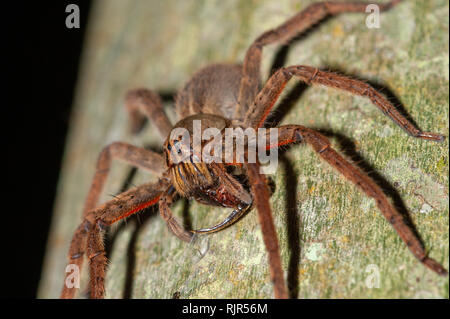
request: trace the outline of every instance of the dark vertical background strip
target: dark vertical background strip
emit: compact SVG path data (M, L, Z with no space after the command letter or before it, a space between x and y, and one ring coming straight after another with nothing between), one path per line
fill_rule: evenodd
M4 266L8 271L2 281L7 284L0 290L4 298L35 298L38 287L52 213L59 173L74 95L83 42L92 1L82 0L65 1L53 0L51 1L24 1L7 7L1 16L6 16L7 38L7 47L13 56L8 62L12 77L7 92L10 97L7 107L7 116L3 119L8 132L7 162L8 188L7 196L10 206L7 213L8 225L2 225L2 235L9 244L8 261ZM66 17L70 14L65 12L67 4L77 4L80 9L80 28L68 29L65 24Z

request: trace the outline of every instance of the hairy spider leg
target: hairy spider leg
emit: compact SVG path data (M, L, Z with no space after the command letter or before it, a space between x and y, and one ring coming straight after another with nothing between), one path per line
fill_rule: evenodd
M268 255L270 274L274 287L274 296L278 299L288 299L288 294L286 284L284 280L276 229L274 224L269 201L270 194L265 176L259 173L260 166L259 163L246 163L246 166L250 184L254 198L254 204L257 210L263 238Z
M434 133L421 131L417 128L406 118L384 97L369 85L359 80L352 79L346 76L339 75L331 72L320 71L314 67L298 65L280 69L272 75L263 88L258 94L253 104L246 114L244 122L252 127L262 127L266 120L285 85L293 76L308 84L319 84L343 90L358 95L368 97L372 102L376 106L386 115L392 119L395 123L406 131L411 136L418 138L435 141L440 141L444 140L444 136Z
M283 44L287 43L295 37L329 16L333 16L342 13L364 13L367 7L371 3L365 2L336 2L327 1L312 4L292 17L276 28L265 32L257 38L247 50L243 65L243 75L241 79L238 100L238 105L234 115L234 119L243 119L246 113L254 101L259 90L260 80L260 70L262 54L262 48L267 45L276 43ZM380 12L388 10L398 4L402 0L395 0L383 4L375 3L378 7Z
M405 221L403 216L390 202L382 190L369 176L343 157L330 146L330 142L326 137L314 130L298 125L287 125L279 127L279 140L277 145L270 145L270 147L275 147L292 143L304 141L312 147L317 154L346 178L352 182L368 196L373 198L382 214L395 230L402 240L417 259L427 267L443 277L447 275L446 269L433 259L428 256L420 240L411 227Z
M92 181L85 203L82 218L82 222L75 232L72 239L68 255L69 263L77 266L81 274L86 246L87 234L91 232L93 224L86 221L86 218L91 211L95 209L109 173L112 160L116 159L160 175L163 171L164 163L163 158L161 155L145 149L136 147L127 143L115 142L105 147L100 154L97 161L96 172ZM65 280L61 295L61 298L73 298L77 290L76 288L69 288L66 284ZM70 276L70 272L66 277Z
M164 111L162 102L160 96L151 90L144 88L140 88L138 89L131 90L126 94L125 101L125 105L130 117L131 127L131 132L136 134L142 130L147 118L151 120L152 124L157 127L162 138L164 139L171 133L172 125Z
M72 240L71 248L69 252L69 263L82 257L85 251L89 260L90 276L89 287L90 285L90 293L92 298L104 298L104 282L105 268L107 262L104 249L102 233L105 227L155 204L159 201L160 197L164 190L168 186L168 182L164 179L160 179L157 183L150 183L139 186L118 195L113 199L107 202L95 209L88 212L82 222L78 229L83 228L83 232L76 232ZM77 288L69 286L65 284L60 298L73 298Z

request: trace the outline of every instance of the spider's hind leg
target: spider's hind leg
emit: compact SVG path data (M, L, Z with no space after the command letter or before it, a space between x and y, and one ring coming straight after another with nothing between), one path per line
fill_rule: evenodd
M238 99L239 105L234 115L234 119L242 119L254 100L258 92L260 82L260 70L262 54L262 50L264 46L277 43L278 44L286 43L312 26L321 21L328 16L334 16L343 13L364 13L369 4L376 4L381 12L386 11L398 4L402 0L394 0L386 3L375 3L358 1L352 2L340 2L326 1L314 3L310 5L274 29L266 31L257 38L247 50L243 66L243 75L241 81Z
M352 182L357 186L368 196L373 198L382 214L395 230L402 240L417 259L427 267L440 275L447 276L447 270L441 265L433 259L429 257L420 240L412 228L408 225L403 216L390 202L379 186L373 180L354 165L343 157L331 147L330 143L327 138L316 131L299 125L287 125L279 127L279 138L278 143L283 145L291 143L304 141L310 145L318 155L326 161L346 178ZM270 145L270 147L277 147L277 145Z

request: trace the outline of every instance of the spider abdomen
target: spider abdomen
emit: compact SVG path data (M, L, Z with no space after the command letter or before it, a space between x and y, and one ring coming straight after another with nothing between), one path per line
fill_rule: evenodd
M177 95L176 102L177 113L182 117L186 117L192 115L201 113L206 114L219 114L227 118L232 118L238 103L239 86L242 76L242 68L240 65L228 64L213 64L205 67L196 72Z

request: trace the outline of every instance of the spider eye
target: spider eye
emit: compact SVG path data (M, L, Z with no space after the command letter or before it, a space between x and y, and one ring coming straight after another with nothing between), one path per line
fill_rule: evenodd
M172 148L171 144L168 144L167 148L170 152Z

